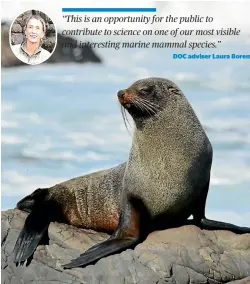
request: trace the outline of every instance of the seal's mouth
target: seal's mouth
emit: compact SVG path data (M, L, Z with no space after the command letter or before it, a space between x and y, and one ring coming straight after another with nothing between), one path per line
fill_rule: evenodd
M126 127L128 130L127 123L130 124L128 119L126 115L127 111L130 114L134 121L137 126L137 127L141 127L147 120L148 119L153 117L157 114L160 109L159 105L154 101L151 98L148 94L144 92L144 88L142 93L140 93L140 92L136 90L125 89L123 90L118 91L117 95L121 108L122 116Z
M135 97L135 95L131 94L130 94L127 92L123 90L120 90L117 95L118 97L118 99L121 105L125 108L131 108L132 104L133 104L133 100Z
M156 115L159 110L159 105L154 102L150 100L146 94L142 94L132 91L128 89L126 89L118 91L117 96L123 110L127 110L132 117L135 118L148 118L153 116Z

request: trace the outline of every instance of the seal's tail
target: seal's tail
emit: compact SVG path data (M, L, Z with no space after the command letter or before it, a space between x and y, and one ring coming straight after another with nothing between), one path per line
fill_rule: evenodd
M250 233L250 228L246 227L242 227L238 226L228 223L212 220L206 218L202 218L200 222L203 229L216 230L229 230L235 233L240 234L246 233Z

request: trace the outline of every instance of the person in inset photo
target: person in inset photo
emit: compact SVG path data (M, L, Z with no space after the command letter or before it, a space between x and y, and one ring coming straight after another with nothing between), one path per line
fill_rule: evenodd
M23 37L22 38L22 42L18 44L11 45L11 49L18 59L28 64L33 65L39 64L47 60L53 53L42 47L46 32L46 23L43 17L32 10L32 13L23 21L24 25L22 28ZM11 39L13 43L13 37L15 42L15 39L12 27ZM14 30L15 32L15 27ZM55 41L54 44L55 46Z

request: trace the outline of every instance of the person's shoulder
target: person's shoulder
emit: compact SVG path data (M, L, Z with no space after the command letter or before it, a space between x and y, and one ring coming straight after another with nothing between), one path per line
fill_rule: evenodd
M15 51L20 50L21 46L21 44L15 44L17 45L12 45L12 50Z
M52 54L46 50L47 49L41 48L43 50L41 51L44 56L49 56Z

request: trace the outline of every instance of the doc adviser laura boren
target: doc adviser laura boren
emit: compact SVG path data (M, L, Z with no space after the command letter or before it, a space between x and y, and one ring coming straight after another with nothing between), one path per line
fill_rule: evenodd
M22 43L16 45L12 45L12 50L16 57L20 60L27 64L34 65L39 64L47 60L51 55L51 53L41 47L42 43L42 40L45 35L46 31L46 24L43 18L39 15L31 15L27 20L24 29L24 39Z

